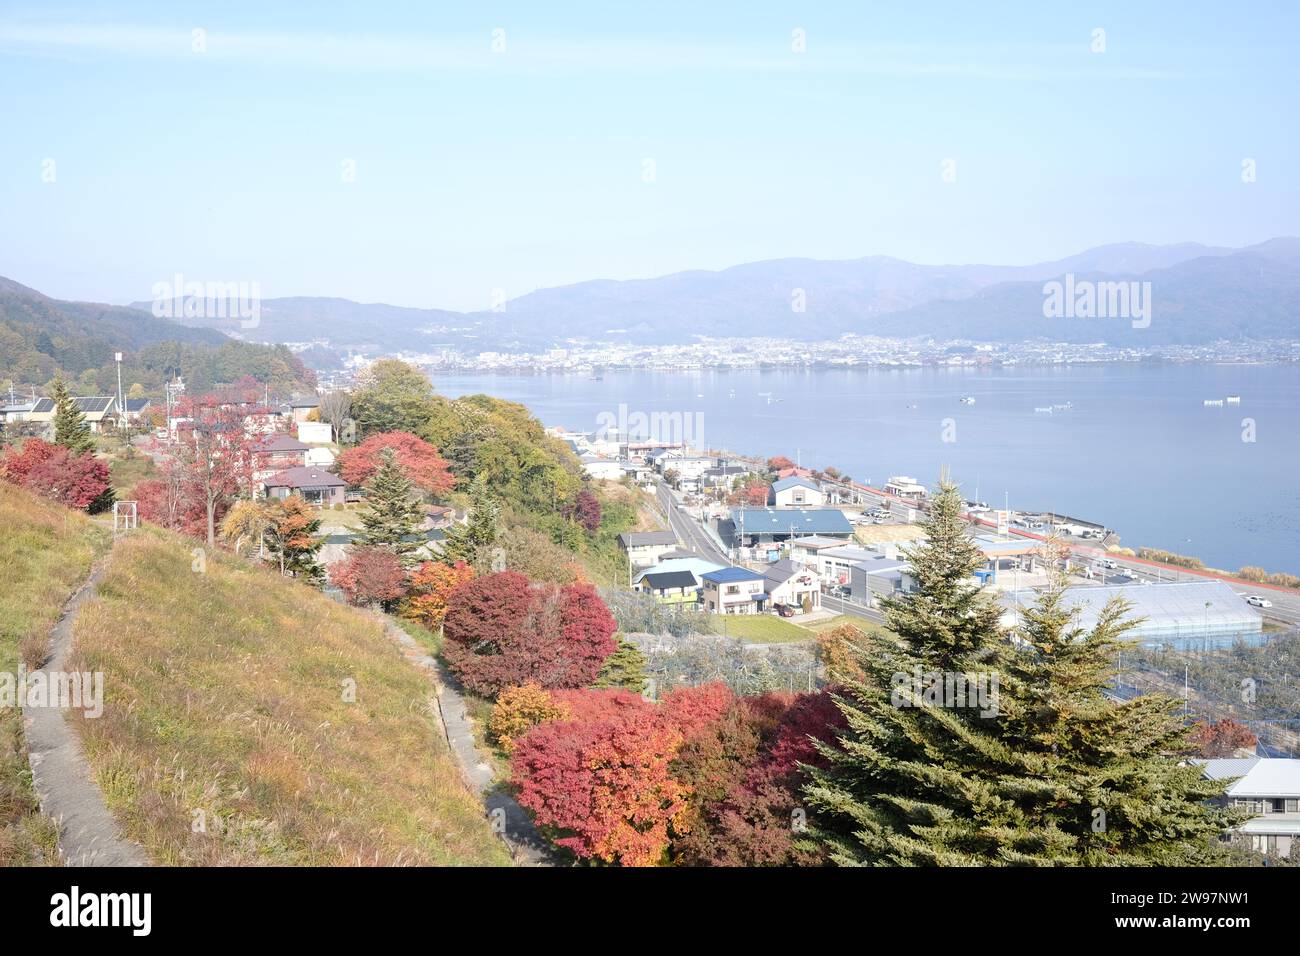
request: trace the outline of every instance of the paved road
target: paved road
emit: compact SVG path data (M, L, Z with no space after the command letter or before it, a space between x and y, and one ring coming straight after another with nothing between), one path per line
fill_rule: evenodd
M858 617L879 624L885 624L885 619L883 613L876 609L851 601L846 600L823 592L821 600L823 607L843 614Z
M660 505L666 514L671 528L684 548L707 560L724 565L731 565L731 559L715 542L696 520L690 517L676 500L667 484L662 481L657 481L657 494Z

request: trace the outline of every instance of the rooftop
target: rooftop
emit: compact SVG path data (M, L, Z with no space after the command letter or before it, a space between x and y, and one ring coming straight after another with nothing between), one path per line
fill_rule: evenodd
M709 572L702 575L703 580L719 583L733 583L743 581L764 580L764 575L746 568L732 566Z
M840 510L832 508L803 509L740 508L732 511L731 518L737 531L745 534L824 535L843 534L852 535L853 529L848 520Z
M641 582L655 589L686 588L696 587L698 583L694 574L688 570L648 573L642 576Z
M801 487L809 490L820 491L819 486L813 481L808 478L799 476L790 476L779 480L773 483L772 490L775 493L796 487Z
M346 481L323 469L311 467L297 467L282 471L264 480L263 484L268 487L311 488L338 487L347 487Z
M677 541L676 535L671 531L650 531L646 532L629 532L623 533L618 536L620 543L626 548L631 547L660 545L675 545Z
M1251 757L1244 758L1211 759L1203 761L1202 770L1207 778L1217 780L1235 778L1241 778L1228 788L1227 795L1234 798L1300 797L1300 759Z

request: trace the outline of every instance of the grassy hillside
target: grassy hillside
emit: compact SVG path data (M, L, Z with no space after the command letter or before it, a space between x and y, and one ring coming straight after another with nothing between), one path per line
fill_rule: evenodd
M107 550L109 534L81 514L72 512L0 481L0 672L15 673L21 658L31 666L39 664L44 656L47 637L67 599L88 575L93 560ZM18 710L0 708L0 867L54 862L58 831L40 815L31 790L30 771L22 740L22 726Z
M77 668L106 673L106 713L98 720L79 719L86 750L108 804L125 830L161 865L507 864L508 856L459 776L429 707L430 688L383 633L379 622L270 571L209 554L204 573L192 571L192 542L148 528L118 543L96 598L87 604L75 627ZM355 681L355 703L345 700L348 684Z

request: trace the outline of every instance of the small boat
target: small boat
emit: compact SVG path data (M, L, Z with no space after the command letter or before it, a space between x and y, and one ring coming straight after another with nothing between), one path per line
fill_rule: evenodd
M1220 399L1207 399L1203 400L1203 407L1221 407L1225 405L1224 400Z
M1068 402L1063 404L1056 404L1052 406L1054 411L1059 411L1072 410L1073 406L1072 402Z
M1035 407L1034 410L1035 413L1053 414L1053 409L1050 405L1046 407Z
M976 399L972 396L964 396L959 399L961 404L968 405L973 405L976 403Z
M1238 395L1228 395L1226 399L1227 404L1241 404L1241 397Z

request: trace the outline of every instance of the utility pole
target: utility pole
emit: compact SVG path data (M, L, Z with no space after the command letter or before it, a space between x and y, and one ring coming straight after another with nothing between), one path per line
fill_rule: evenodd
M119 431L124 434L127 428L126 411L124 406L122 388L121 365L123 356L123 352L117 351L115 354L115 358L117 370L117 399L119 426Z

